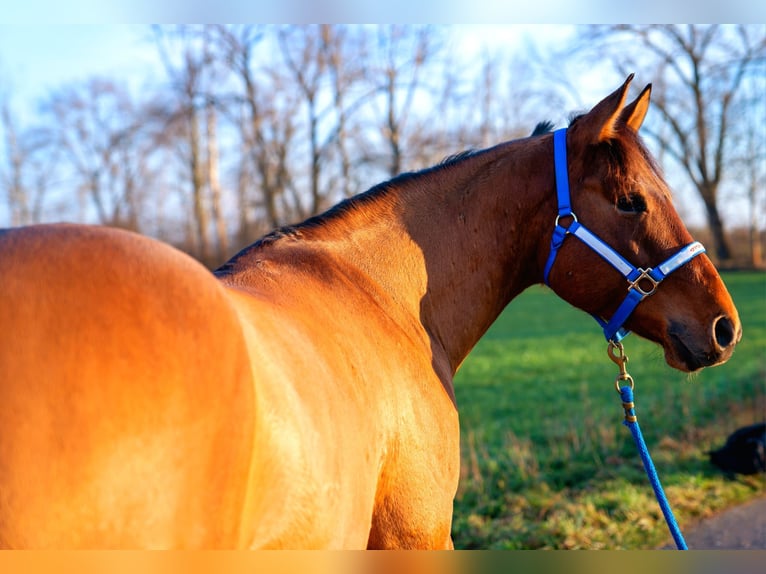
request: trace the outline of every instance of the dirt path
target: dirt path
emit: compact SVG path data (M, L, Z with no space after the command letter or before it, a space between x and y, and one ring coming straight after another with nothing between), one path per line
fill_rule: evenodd
M693 550L714 549L766 549L766 495L764 497L730 509L703 521L683 533L689 549ZM675 548L673 544L662 548Z

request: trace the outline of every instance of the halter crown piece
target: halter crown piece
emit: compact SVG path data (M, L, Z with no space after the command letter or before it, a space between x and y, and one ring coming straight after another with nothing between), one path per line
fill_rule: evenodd
M640 302L648 296L654 293L665 277L705 251L701 243L696 241L680 249L677 253L655 267L644 269L635 267L601 239L580 223L571 207L566 154L566 128L554 131L554 149L555 177L558 203L558 213L555 222L550 251L544 271L544 283L549 286L549 276L559 250L568 234L573 235L582 241L617 270L628 282L628 294L609 321L593 314L595 319L603 329L605 339L617 343L630 333L622 326ZM565 218L572 221L565 227L560 221Z

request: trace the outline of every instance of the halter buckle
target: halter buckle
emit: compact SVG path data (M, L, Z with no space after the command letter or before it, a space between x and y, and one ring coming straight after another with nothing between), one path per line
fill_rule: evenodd
M638 268L640 275L634 280L629 283L628 291L635 289L644 297L651 295L655 292L660 282L650 275L652 268L642 269L643 268ZM651 283L651 287L647 290L642 287L641 282L645 280L649 281Z

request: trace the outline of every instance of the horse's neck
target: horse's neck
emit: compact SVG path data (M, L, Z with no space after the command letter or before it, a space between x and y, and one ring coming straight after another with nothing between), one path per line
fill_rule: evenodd
M339 245L346 259L359 268L424 326L435 348L448 362L450 376L510 300L527 287L541 280L539 255L542 241L547 248L553 207L553 174L548 172L534 173L530 166L541 163L538 142L528 141L508 144L471 156L456 163L416 175L395 186L385 201L373 204L365 215L368 225L352 225L340 235Z
M542 277L540 251L549 244L550 215L555 212L553 192L552 155L537 139L504 144L447 165L393 181L386 192L374 195L372 200L339 216L327 218L322 224L301 228L300 240L287 243L320 258L327 258L362 272L357 276L370 278L367 287L386 295L383 304L394 306L393 313L410 317L421 324L430 338L434 357L446 362L441 375L450 376L511 299ZM242 283L257 275L253 265L280 244L278 239L273 245L246 250L223 267L218 276L230 275L229 281ZM531 166L550 165L551 169L541 170ZM541 154L550 155L546 162Z
M436 180L424 196L432 198L423 205L404 210L404 222L412 243L422 251L424 263L423 272L427 287L419 299L420 319L432 337L446 352L452 373L509 302L525 288L540 281L539 256L541 241L547 246L550 240L547 232L550 225L548 207L551 202L553 179L551 173L533 173L530 165L540 165L540 159L532 161L530 147L534 141L506 144L464 160L465 164L433 173Z

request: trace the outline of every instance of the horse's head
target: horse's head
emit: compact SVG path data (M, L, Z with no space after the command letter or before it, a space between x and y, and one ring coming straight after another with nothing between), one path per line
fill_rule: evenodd
M650 85L631 104L624 105L632 75L620 88L600 102L589 112L575 119L565 133L568 174L572 210L583 230L578 236L561 242L546 281L563 299L605 321L615 316L626 297L629 283L620 271L587 242L594 243L588 234L599 238L638 271L656 268L680 251L681 265L668 274L655 289L654 280L644 275L637 283L641 299L623 323L626 328L663 346L668 364L683 371L692 371L727 361L741 336L741 326L736 308L714 266L705 254L695 256L694 247L683 251L693 240L673 206L671 194L658 168L637 135L649 106ZM563 226L575 221L565 216Z

